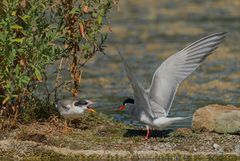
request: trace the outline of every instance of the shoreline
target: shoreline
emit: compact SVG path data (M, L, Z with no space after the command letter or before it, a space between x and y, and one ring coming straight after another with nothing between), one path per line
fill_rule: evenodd
M190 153L186 151L174 151L168 152L148 150L146 151L137 151L115 150L73 150L66 148L61 148L54 146L44 145L43 147L40 143L36 143L31 141L24 141L23 145L27 146L27 149L21 146L17 146L19 150L21 148L25 149L25 154L21 153L20 152L21 156L13 155L9 154L4 156L2 152L0 155L0 160L9 160L13 159L22 160L40 160L44 159L53 160L59 159L64 160L76 160L81 159L100 160L98 159L105 160L143 160L147 159L170 160L214 160L240 160L240 155L233 153L223 153L223 154L208 152L200 152ZM3 141L0 141L1 145L3 144L11 146L18 145L16 144L20 141L15 140L7 140Z

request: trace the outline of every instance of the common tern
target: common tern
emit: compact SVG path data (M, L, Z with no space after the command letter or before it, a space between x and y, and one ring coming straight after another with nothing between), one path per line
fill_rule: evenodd
M89 100L85 100L79 99L80 100L74 99L66 99L58 101L56 107L60 114L65 120L65 129L69 128L68 127L67 124L67 120L71 120L70 121L75 119L79 119L85 111L94 112L96 111L90 106L94 104L93 102Z
M161 130L164 129L172 124L188 118L190 117L167 117L172 105L175 96L178 88L182 81L188 77L192 72L196 70L201 63L215 50L225 37L226 32L220 32L205 37L189 45L180 51L173 55L169 57L158 67L153 76L151 84L148 89L144 89L143 85L138 81L131 70L129 66L123 57L120 52L118 52L123 62L126 73L133 89L134 99L130 98L124 100L122 106L118 107L120 111L126 109L127 113L131 115L135 119L145 124L146 125L147 133L144 139L148 139L150 134L150 128L153 128Z

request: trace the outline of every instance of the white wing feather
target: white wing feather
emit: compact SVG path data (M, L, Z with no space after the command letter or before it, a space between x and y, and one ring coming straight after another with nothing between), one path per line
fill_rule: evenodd
M206 57L210 55L212 51L216 49L225 36L225 33L216 33L203 38L191 44L182 50L175 54L171 56L161 64L155 72L152 81L150 88L148 93L149 101L154 117L158 117L167 116L170 109L176 93L177 88L182 81L189 76L192 72L196 70L197 68Z
M153 114L150 107L148 103L148 96L146 92L141 83L138 82L138 81L131 70L131 69L124 58L123 57L119 51L118 50L119 55L120 55L123 62L125 71L132 86L134 95L134 98L136 106L137 107L145 112L145 113L150 119L153 115Z

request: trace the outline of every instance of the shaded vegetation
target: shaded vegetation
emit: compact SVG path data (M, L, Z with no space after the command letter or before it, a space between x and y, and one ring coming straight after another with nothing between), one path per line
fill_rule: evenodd
M113 5L117 5L117 1L107 0L100 1L98 0L86 0L82 1L72 0L61 0L52 2L51 0L2 0L0 4L0 74L0 129L4 127L3 120L9 119L14 123L18 116L22 115L25 120L29 120L33 115L38 115L37 118L41 115L49 116L51 106L57 99L57 92L63 85L72 96L77 96L82 73L82 68L96 53L104 53L105 43L108 33L103 32L102 28L109 25L107 18L107 14ZM51 90L47 85L46 66L57 61L59 60L59 65L52 74L56 76L55 82ZM44 86L43 98L34 98L34 94L39 85ZM66 71L69 76L69 80L62 80L62 75L66 76ZM65 69L61 69L64 62L67 67ZM46 110L41 112L43 106ZM66 70L63 75L62 70ZM39 101L42 104L39 106ZM30 113L25 113L27 111Z

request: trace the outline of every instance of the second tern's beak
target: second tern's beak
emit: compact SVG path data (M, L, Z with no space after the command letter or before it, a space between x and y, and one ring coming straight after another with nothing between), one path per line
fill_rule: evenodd
M93 108L89 107L87 107L87 110L90 112L96 112Z
M95 103L89 100L86 101L88 101L87 110L87 111L92 112L97 112L90 106Z

